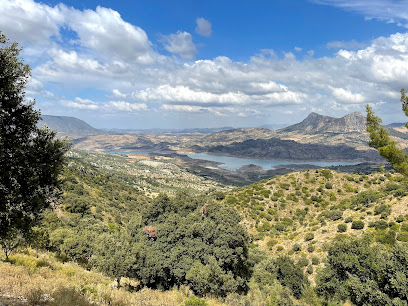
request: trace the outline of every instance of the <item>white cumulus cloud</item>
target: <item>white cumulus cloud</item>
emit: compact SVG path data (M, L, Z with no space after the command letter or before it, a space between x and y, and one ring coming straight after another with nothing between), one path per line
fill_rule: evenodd
M201 17L196 19L196 23L197 25L195 29L196 33L200 35L208 37L211 36L212 32L212 26L210 22L204 18Z
M50 37L55 36L55 37L59 36L59 28L64 22L65 18L61 12L61 6L57 6L53 7L30 0L5 0L0 2L0 29L9 37L22 43L30 43L43 45L49 43Z
M189 60L194 59L197 51L195 45L192 40L192 37L190 33L180 31L175 34L171 34L163 37L162 41L164 46L166 50L174 54L178 55L183 59Z
M32 78L27 87L27 96L35 98L42 108L47 103L56 105L52 110L62 107L99 114L134 113L154 109L154 115L162 112L187 112L202 116L210 113L231 118L255 118L254 123L260 117L280 119L291 113L290 121L301 120L305 113L312 111L321 111L328 115L339 116L351 110L364 111L364 104L369 103L376 106L379 114L391 117L400 111L399 90L407 86L408 74L408 33L399 33L375 39L363 45L355 41L336 41L328 43L327 47L339 49L333 56L319 57L307 50L303 50L308 56L296 58L300 48L284 54L266 49L246 60L239 61L223 56L192 61L198 51L189 32L178 32L161 38L167 51L177 56L166 56L155 51L145 31L141 28L123 19L118 12L108 8L99 7L94 10L80 10L63 5L51 6L31 0L1 0L0 5L0 27L11 40L17 40L25 44L24 58L32 67ZM373 10L383 6L384 1L320 0L321 3L352 9L351 4L361 7L359 3L364 3ZM74 99L58 98L80 91L98 92L97 102L79 97ZM405 1L391 1L389 14L394 14L398 6L401 23L405 9L396 5Z
M128 112L139 111L147 110L148 108L146 104L142 103L131 103L123 101L111 101L109 102L101 104L104 108L116 111L124 111Z
M352 93L351 91L341 88L333 88L332 91L333 95L339 100L348 103L361 103L366 101L364 97L364 95L357 93Z
M144 64L151 64L153 61L153 52L151 49L151 44L144 30L123 20L118 12L111 9L98 6L95 10L86 10L82 11L67 7L63 7L63 12L66 17L66 25L78 34L80 44L97 52L114 58L118 58L128 61L133 61Z

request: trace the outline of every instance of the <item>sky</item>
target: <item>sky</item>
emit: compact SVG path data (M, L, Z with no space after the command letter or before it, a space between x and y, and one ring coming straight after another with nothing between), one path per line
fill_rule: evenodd
M365 105L369 104L385 123L405 122L406 118L401 111L400 89L408 86L408 0L262 0L252 1L230 0L219 1L211 0L132 0L102 1L68 0L64 1L0 0L0 30L12 41L17 41L23 48L21 56L32 69L32 75L26 89L26 99L36 99L36 108L46 115L75 116L98 128L143 129L154 128L255 127L267 124L290 124L302 121L311 111L338 118L356 110L365 114Z

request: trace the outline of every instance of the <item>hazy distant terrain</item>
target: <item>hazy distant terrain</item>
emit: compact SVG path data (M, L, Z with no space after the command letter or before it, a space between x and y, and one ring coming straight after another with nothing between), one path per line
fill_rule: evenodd
M73 117L55 116L43 116L42 122L57 132L59 136L67 136L73 139L74 148L95 151L131 151L163 153L178 153L193 152L258 159L271 159L295 161L337 161L374 162L382 162L383 160L376 151L368 147L368 134L365 130L365 118L361 113L355 112L340 118L335 118L312 113L299 123L275 131L265 128L242 128L234 129L225 127L217 129L156 130L124 131L120 133L108 132L94 128L83 121ZM408 147L408 137L402 124L392 124L387 127L391 135L395 139L404 147Z
M60 116L42 115L42 119L39 123L39 126L47 125L52 130L56 131L58 136L66 136L72 139L94 135L105 134L106 132L95 128L88 124L84 121L74 117Z
M365 117L360 113L355 112L340 118L335 118L312 113L301 122L276 131L265 129L239 129L224 131L199 138L191 147L195 151L215 154L266 159L307 160L340 160L381 161L382 159L377 152L368 146L368 134L365 130ZM389 127L390 133L403 147L407 146L407 136L396 129Z

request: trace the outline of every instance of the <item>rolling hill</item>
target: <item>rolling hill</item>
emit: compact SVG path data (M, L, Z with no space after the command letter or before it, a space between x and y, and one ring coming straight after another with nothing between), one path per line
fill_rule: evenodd
M42 119L39 123L39 127L45 125L56 132L57 132L57 136L62 137L66 136L73 139L84 137L92 135L106 134L106 132L95 128L88 124L84 121L74 117L60 116L42 115Z

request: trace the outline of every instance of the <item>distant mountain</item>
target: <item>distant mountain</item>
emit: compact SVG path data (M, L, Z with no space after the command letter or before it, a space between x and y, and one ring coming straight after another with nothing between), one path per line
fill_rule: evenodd
M263 128L273 130L282 129L288 126L290 124L265 124L258 127L259 128Z
M190 145L207 146L222 145L229 144L235 142L241 142L246 140L255 139L261 139L259 138L265 139L270 138L274 136L275 132L265 128L240 128L236 129L232 129L218 132L207 135L190 144Z
M57 132L57 136L61 136L62 137L66 136L72 139L84 137L93 135L106 134L106 132L95 128L85 122L84 121L74 117L60 116L42 115L42 119L38 124L40 127L44 125Z
M404 127L405 125L405 123L392 123L385 126L389 127L393 127L391 128L398 127Z
M159 134L157 135L169 133L174 134L208 134L215 133L221 131L230 130L234 128L232 127L221 127L217 128L198 128L176 129L158 129L160 128L154 129L104 129L104 130L117 134Z
M331 161L335 160L374 161L383 161L377 152L368 146L369 137L366 131L365 117L360 112L354 112L340 118L336 118L322 115L312 112L301 122L276 131L264 129L238 129L211 134L199 139L190 145L190 149L196 152L205 152L217 155L227 155L241 157L261 159L269 159L300 160L304 161L313 160ZM405 148L408 136L393 130L392 136L397 137L399 143L404 143Z
M304 144L291 140L284 140L277 138L269 139L256 139L246 140L242 142L236 142L226 145L220 145L204 148L194 147L195 151L208 153L218 155L227 155L239 157L261 159L274 159L300 161L336 161L343 160L365 162L369 161L374 162L381 162L383 160L376 150L358 150L345 144L340 145Z
M345 133L358 132L360 133L365 132L365 117L359 112L354 112L340 118L336 118L322 115L312 112L301 122L290 126L285 128L278 131L280 133L295 132L311 134L328 133Z

